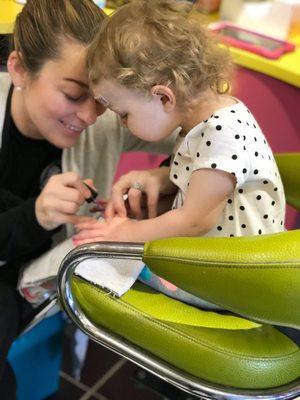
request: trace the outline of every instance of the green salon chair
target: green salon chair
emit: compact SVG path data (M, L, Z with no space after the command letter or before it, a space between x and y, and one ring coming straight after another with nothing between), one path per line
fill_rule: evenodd
M300 329L300 229L276 234L235 238L173 238L149 242L143 245L130 243L99 243L81 246L68 254L61 265L59 276L59 297L63 307L75 324L94 340L190 394L203 399L291 399L300 395L300 349L289 333ZM129 259L142 259L153 272L191 293L220 306L229 311L216 313L199 309L180 302L155 291L138 282L121 298L116 298L73 274L76 267L83 260L92 257L103 257ZM300 210L300 153L277 155L277 160L285 186L287 201Z

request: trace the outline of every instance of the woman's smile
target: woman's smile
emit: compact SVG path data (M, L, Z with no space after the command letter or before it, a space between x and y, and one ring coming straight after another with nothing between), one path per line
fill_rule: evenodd
M62 120L60 120L60 122L69 133L70 131L72 135L76 134L80 135L82 131L87 127L85 126L80 126L72 124Z

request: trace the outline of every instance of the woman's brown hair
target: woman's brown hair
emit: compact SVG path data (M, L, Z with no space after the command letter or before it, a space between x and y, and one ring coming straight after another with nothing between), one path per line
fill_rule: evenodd
M104 12L94 4L93 0L27 0L27 2L16 19L13 36L12 50L16 50L21 56L20 58L23 65L28 72L33 75L37 74L47 60L59 58L60 52L60 46L64 38L74 40L87 46L92 40L105 18Z

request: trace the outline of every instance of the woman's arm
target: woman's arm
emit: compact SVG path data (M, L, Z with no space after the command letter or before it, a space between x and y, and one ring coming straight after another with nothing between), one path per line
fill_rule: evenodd
M27 200L22 199L14 195L8 191L0 187L0 260L3 262L13 262L28 256L39 249L49 247L51 238L53 232L48 232L41 227L37 221L35 214L35 198L31 198Z
M67 222L76 223L87 220L88 217L80 217L75 215L81 204L90 196L90 192L82 183L79 177L75 174L61 174L52 177L47 184L41 193L37 198L33 197L25 200L13 194L6 189L0 188L0 260L3 262L12 262L29 259L50 247L52 235L59 226Z

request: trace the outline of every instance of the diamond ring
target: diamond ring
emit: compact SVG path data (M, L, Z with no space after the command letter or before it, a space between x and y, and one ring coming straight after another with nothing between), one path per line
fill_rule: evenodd
M131 186L131 188L133 188L142 192L143 192L143 188L144 189L142 184L137 181L134 181Z

